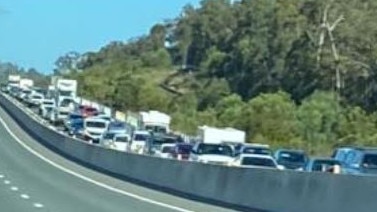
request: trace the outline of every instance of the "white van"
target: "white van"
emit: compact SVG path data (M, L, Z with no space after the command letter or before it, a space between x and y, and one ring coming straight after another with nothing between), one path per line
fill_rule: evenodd
M90 142L91 143L98 144L103 135L107 130L109 123L109 122L103 119L94 117L92 118L87 118L84 120L84 124L83 139Z

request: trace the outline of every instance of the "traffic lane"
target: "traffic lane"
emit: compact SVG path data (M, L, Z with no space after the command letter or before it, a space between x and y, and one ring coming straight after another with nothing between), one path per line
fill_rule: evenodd
M7 125L12 128L12 130L16 135L19 138L30 147L38 152L42 155L55 163L68 168L76 173L78 173L96 181L101 182L112 187L137 195L160 202L167 204L184 208L194 211L208 211L225 212L229 212L236 211L231 209L196 201L191 200L183 198L166 193L151 189L121 180L93 170L83 166L79 165L72 161L68 160L60 155L54 152L42 145L31 137L22 129L15 122L1 107L0 110L0 115Z
M40 208L40 203L36 202L34 199L30 199L30 198L27 194L26 195L24 190L13 191L15 190L11 189L16 187L13 185L6 184L3 182L8 180L7 179L3 180L3 178L0 182L0 205L1 211L13 212L24 211L31 211L29 212L38 211L39 212L48 211L44 208Z
M177 206L183 208L187 208L193 211L208 211L229 212L234 210L229 209L214 205L207 204L202 202L194 201L179 197L166 193L147 188L120 180L116 178L103 174L79 165L61 156L46 148L38 142L32 138L22 129L17 125L14 121L4 110L0 108L0 115L7 125L7 126L11 127L16 136L33 149L40 153L45 157L54 162L64 167L67 167L75 172L83 175L89 178L94 180L105 184L123 191L126 191L132 194L141 196L145 198L170 205Z
M0 129L1 140L0 145L0 169L11 183L28 191L28 195L34 199L38 200L42 206L50 211L115 211L175 211L168 208L162 207L148 203L107 190L95 185L82 180L60 170L48 164L21 147L7 132L1 124ZM17 208L17 211L30 211L30 208ZM13 208L16 208L18 203L11 203Z

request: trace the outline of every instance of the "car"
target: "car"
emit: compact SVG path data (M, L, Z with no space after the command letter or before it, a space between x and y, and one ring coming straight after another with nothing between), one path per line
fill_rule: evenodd
M80 119L78 120L83 121L84 118L81 114L77 113L70 113L67 117L63 122L65 132L66 131L70 131L72 121L73 123L74 121Z
M85 118L84 121L84 130L82 136L83 140L87 141L90 143L95 144L99 144L99 142L102 136L107 130L109 122L99 118L91 117L89 118Z
M349 153L356 148L352 147L338 147L340 148L336 148L333 152L331 157L343 163L344 163L347 157L348 153Z
M203 143L199 142L201 143L196 143L193 147L188 160L197 162L214 164L221 165L228 165L233 159L234 153L232 147L226 144L210 143Z
M131 126L127 125L125 122L119 121L112 121L109 123L108 130L109 132L118 133L128 134L131 135L132 131L132 130Z
M190 155L190 153L193 147L193 145L188 143L177 143L174 148L172 152L170 154L170 158L176 159L179 160L188 160Z
M302 170L307 162L308 158L307 154L302 150L293 150L283 149L279 149L275 151L274 156L274 157L278 164L283 166L287 169L294 170Z
M336 165L340 167L342 167L342 163L339 161L332 158L322 158L316 157L314 158L310 158L307 162L304 168L304 171L309 172L330 172L331 169Z
M170 144L174 145L177 143L178 143L182 142L179 136L174 135L170 134L160 133L151 133L151 139L148 140L144 149L144 153L146 154L153 155L157 153L155 152L161 152L161 149L162 145L166 144Z
M139 130L135 130L137 131L134 131L132 136L131 143L129 146L129 150L132 152L139 153L139 154L143 153L145 147L147 142L148 142L151 137L151 135L149 131Z
M119 133L109 132L105 132L107 133L104 133L100 140L100 144L105 147L108 148L114 149L120 151L127 151L129 140L130 142L130 138L129 134Z
M77 112L82 114L85 117L90 117L98 115L99 113L97 109L93 107L85 105L81 105L79 106L78 107Z
M30 89L20 89L20 90L17 95L17 99L24 102L26 99L28 95L32 94L33 91Z
M47 119L49 115L49 113L53 110L55 106L55 102L51 99L43 99L41 102L40 106L39 107L39 114L42 118Z
M284 166L279 165L273 157L269 155L255 154L239 154L230 164L230 166L233 166L247 168L258 168L277 169L284 170Z
M67 125L66 131L68 134L74 138L80 137L83 134L84 130L84 119L74 119L70 121L68 127Z
M250 143L248 144L243 144L236 148L236 152L235 155L237 156L241 154L255 154L268 155L272 156L273 154L272 150L270 149L269 145L265 144Z
M165 143L161 145L160 149L155 152L155 156L163 158L171 158L171 155L174 150L174 149L176 145L175 143Z
M363 147L364 148L359 147L355 147L347 153L343 162L343 166L344 171L348 174L362 175L375 176L377 175L377 148Z
M37 93L34 93L27 95L25 101L26 104L30 107L39 107L44 99L44 96L41 94Z

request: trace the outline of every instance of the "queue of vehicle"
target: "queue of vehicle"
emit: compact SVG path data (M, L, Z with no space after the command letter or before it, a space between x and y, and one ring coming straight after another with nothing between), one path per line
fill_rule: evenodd
M206 126L198 127L197 136L191 142L181 136L174 133L170 128L171 116L158 111L143 111L138 113L138 128L124 121L118 120L109 114L92 105L81 104L77 100L77 82L73 80L54 78L51 86L47 89L35 88L31 80L12 75L7 85L2 90L17 99L28 107L37 109L37 113L44 119L53 125L62 127L62 131L68 135L88 143L119 151L150 155L156 157L178 160L186 160L194 162L243 168L261 168L282 170L286 169L296 171L321 172L332 172L361 175L377 175L377 148L341 147L336 149L331 157L318 157L310 158L306 152L302 150L284 149L272 150L269 145L257 143L246 143L246 136L244 131L231 128L218 128Z

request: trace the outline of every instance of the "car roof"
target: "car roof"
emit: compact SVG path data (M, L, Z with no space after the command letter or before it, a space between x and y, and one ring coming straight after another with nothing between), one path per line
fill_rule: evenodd
M317 161L321 160L330 161L339 161L335 159L330 157L313 157L308 160L313 161Z
M250 157L255 158L268 159L272 159L273 161L273 157L269 155L253 154L248 154L242 153L244 154L240 154L239 157L241 158Z
M150 135L150 132L149 131L137 130L133 132L135 133L133 134L139 134Z
M252 143L246 143L241 146L243 147L250 147L265 148L269 148L271 147L267 144Z
M166 147L166 146L170 147L174 147L175 145L175 143L165 143L160 146L162 147Z
M290 149L278 149L274 152L286 152L301 153L305 153L305 151L304 150Z
M99 117L88 117L90 118L86 118L85 121L88 122L86 121L97 122L102 122L107 123L108 121L103 119Z

